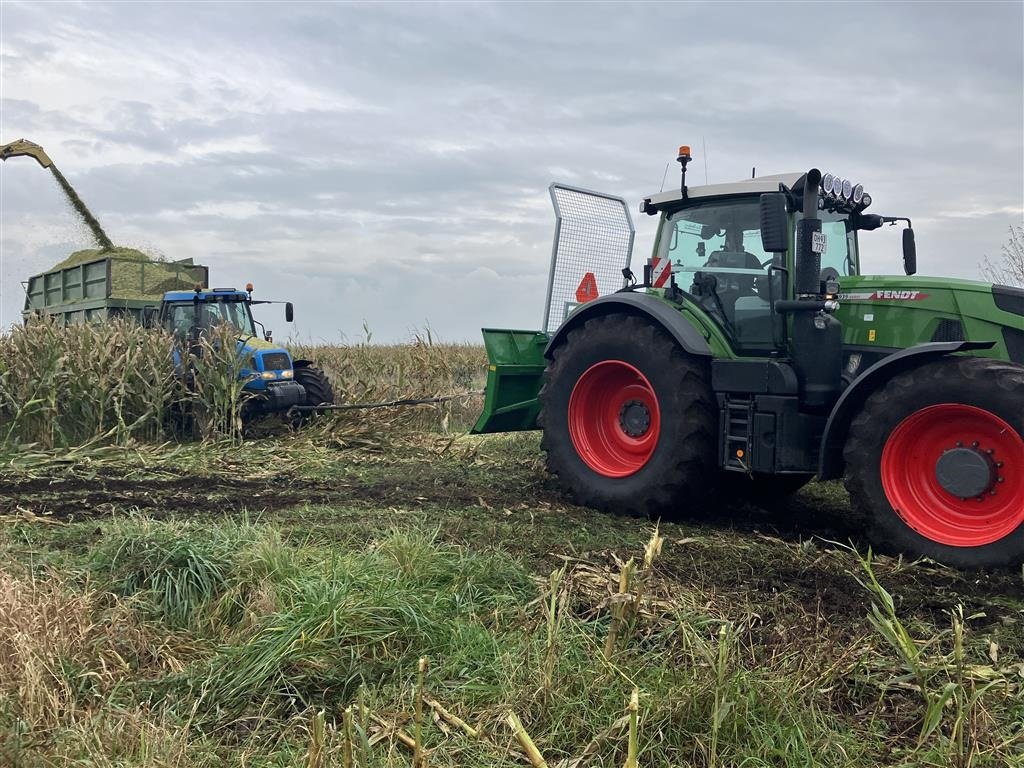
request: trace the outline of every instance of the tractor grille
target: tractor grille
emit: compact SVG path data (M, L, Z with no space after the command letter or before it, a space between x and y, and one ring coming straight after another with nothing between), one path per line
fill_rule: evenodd
M940 321L931 339L934 342L946 342L961 341L965 340L961 320L946 318Z
M262 358L263 370L268 371L287 370L291 369L290 357L285 353L281 352L263 353Z

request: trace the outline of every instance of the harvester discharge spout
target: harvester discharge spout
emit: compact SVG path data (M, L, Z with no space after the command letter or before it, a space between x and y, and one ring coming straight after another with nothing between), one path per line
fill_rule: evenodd
M34 158L44 169L49 169L76 213L89 229L101 249L108 250L114 247L111 241L95 217L81 199L73 187L53 163L40 145L22 138L0 147L0 159L5 161L12 157L26 156Z
M5 161L11 157L24 156L33 157L44 169L52 167L52 162L41 146L25 139L19 139L0 147L0 159Z

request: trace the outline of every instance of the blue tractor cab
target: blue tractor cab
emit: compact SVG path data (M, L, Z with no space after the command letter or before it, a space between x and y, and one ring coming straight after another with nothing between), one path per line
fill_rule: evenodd
M253 318L251 308L253 304L282 303L253 300L251 283L245 290L225 288L168 291L164 295L157 314L156 308L148 308L147 316L151 323L156 313L155 323L169 332L184 346L208 329L218 325L229 324L237 330L237 353L242 361L239 376L246 381L245 391L251 394L247 410L254 414L281 413L295 406L316 406L334 403L333 391L326 374L309 360L293 359L288 350L274 343L270 332ZM285 320L293 321L293 304L285 302ZM181 355L179 350L176 354L176 363L180 365ZM261 333L257 333L256 325L260 325Z

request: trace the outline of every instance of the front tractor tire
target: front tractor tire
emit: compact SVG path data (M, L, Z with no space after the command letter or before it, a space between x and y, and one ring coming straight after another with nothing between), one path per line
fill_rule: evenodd
M643 319L622 314L594 318L569 332L565 342L554 350L539 396L541 407L539 422L543 430L542 448L547 452L547 467L577 503L610 512L652 516L696 510L714 492L717 478L717 405L710 387L708 361L686 354L669 336Z
M852 422L844 452L846 467L845 483L855 508L874 522L871 538L879 548L921 555L961 568L981 568L1011 565L1024 561L1024 367L984 358L960 357L929 363L893 377L885 386L868 397L862 410Z

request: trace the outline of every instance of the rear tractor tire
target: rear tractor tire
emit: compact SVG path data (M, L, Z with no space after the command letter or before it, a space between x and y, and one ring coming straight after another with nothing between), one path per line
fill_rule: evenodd
M301 365L294 368L294 380L303 385L306 392L306 399L303 405L313 406L334 404L334 394L330 381L322 369L311 365ZM307 424L316 412L298 412L291 415L291 425L293 429L298 429Z
M568 333L565 343L555 349L539 395L541 407L539 423L543 429L542 447L547 453L547 467L578 504L608 511L649 517L698 510L717 486L717 407L709 382L708 361L687 354L664 332L638 317L612 315L591 319Z
M960 568L981 568L1017 564L1024 560L1024 366L983 358L959 357L928 363L896 376L867 399L861 412L852 422L844 452L846 467L845 483L854 507L874 522L871 538L879 548L920 555Z

